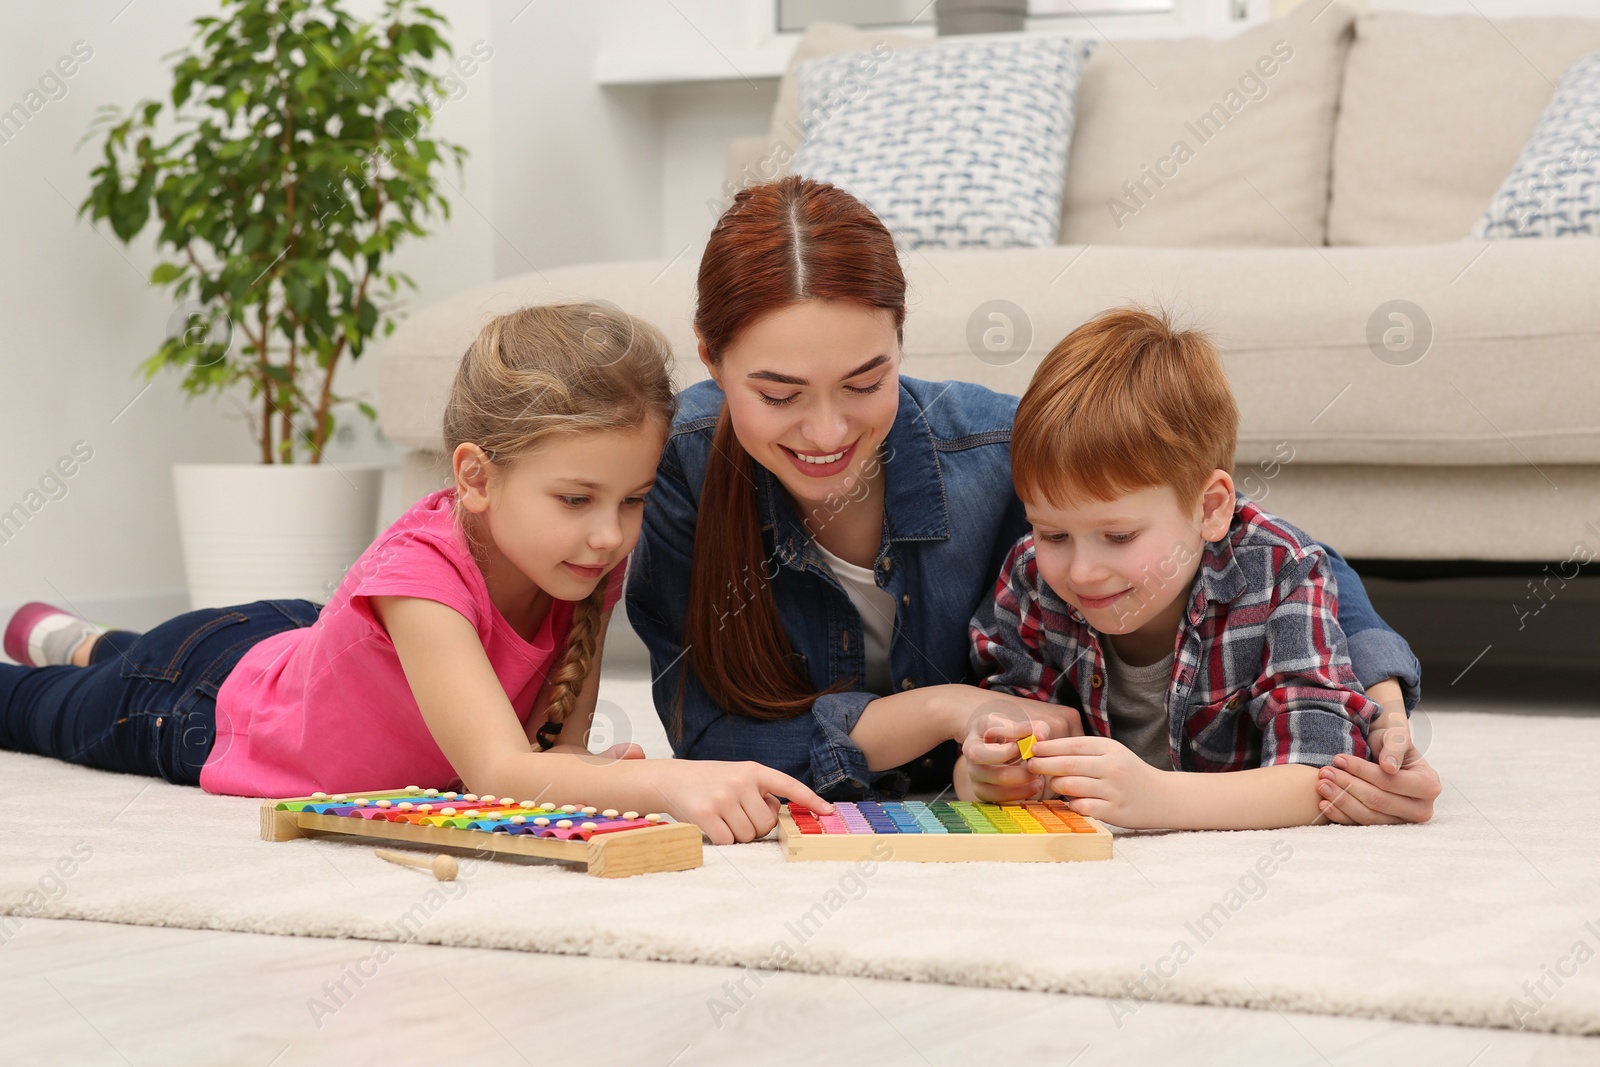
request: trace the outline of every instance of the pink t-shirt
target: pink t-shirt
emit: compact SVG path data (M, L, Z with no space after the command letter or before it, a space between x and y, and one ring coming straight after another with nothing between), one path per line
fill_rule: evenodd
M370 596L407 596L437 601L457 611L473 625L518 718L526 723L548 672L557 666L571 622L573 603L555 599L532 643L522 639L494 606L482 574L454 520L454 493L446 488L426 496L377 539L353 565L314 625L269 637L248 650L218 692L216 742L201 772L201 787L212 793L272 797L393 788L409 785L444 788L459 780L426 726L389 637L371 613ZM610 608L621 596L624 566L611 573L605 603Z

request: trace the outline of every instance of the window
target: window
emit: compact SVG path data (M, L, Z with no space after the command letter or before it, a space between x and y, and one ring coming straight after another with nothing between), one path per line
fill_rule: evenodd
M934 21L934 0L777 0L777 29L781 32L803 31L813 21L830 21L860 26L905 25L914 22L931 26ZM1028 0L1029 17L1121 15L1126 14L1169 14L1175 10L1175 0Z
M1050 16L1095 16L1113 14L1164 14L1173 12L1175 5L1173 0L1029 0L1028 14L1033 17Z

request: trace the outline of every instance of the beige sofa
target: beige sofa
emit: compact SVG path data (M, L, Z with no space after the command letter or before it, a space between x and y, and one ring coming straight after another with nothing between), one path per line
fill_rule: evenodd
M911 290L904 372L922 378L971 380L1020 393L1043 352L1073 327L1104 308L1130 301L1161 304L1219 340L1243 414L1236 477L1244 489L1353 558L1568 561L1581 543L1600 556L1600 241L1587 238L1468 242L1467 234L1516 158L1563 70L1575 57L1600 49L1600 19L1518 19L1382 14L1358 18L1345 4L1319 1L1233 38L1104 41L1086 68L1066 179L1060 244L1049 248L905 252ZM437 475L439 416L456 360L485 318L524 303L601 297L663 327L679 353L683 385L702 377L690 327L696 255L673 262L602 263L504 278L414 313L385 344L381 357L380 405L385 433L416 450L408 461L408 492L419 493ZM730 180L774 177L792 153L798 114L791 72L782 83L771 136L732 147ZM1022 309L1011 326L1031 332L1032 346L1013 359L980 342L992 300ZM823 25L806 34L795 57L871 48L880 35ZM1422 311L1391 320L1384 305L1399 299ZM925 46L926 40L890 40L895 48Z

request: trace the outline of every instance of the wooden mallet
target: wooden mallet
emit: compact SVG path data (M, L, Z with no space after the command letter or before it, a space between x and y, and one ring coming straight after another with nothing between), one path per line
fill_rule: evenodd
M393 863L430 871L438 881L454 881L458 873L458 864L453 856L441 854L421 854L385 849L376 849L375 854L380 858Z

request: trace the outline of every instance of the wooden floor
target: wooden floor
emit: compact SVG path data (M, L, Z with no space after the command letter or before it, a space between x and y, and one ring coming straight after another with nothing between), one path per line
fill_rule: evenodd
M1403 1067L1593 1064L1600 1061L1600 1040L1222 1008L1148 1004L1120 1020L1101 999L778 973L760 985L751 973L735 969L423 946L325 940L33 919L24 921L0 950L0 1063L30 1064L290 1067L307 1064L610 1065L685 1067L698 1064L934 1065L1009 1062L1057 1067L1156 1063Z

